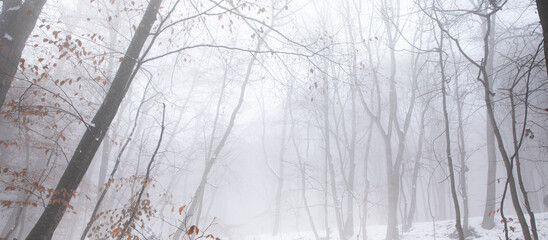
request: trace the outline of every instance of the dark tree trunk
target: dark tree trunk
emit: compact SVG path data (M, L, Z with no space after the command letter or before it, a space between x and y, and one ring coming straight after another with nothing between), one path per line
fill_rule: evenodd
M545 60L547 71L548 73L548 44L547 40L548 32L548 2L545 0L536 0L537 5L537 9L539 17L543 32L544 48Z
M445 85L447 80L446 79L444 64L443 54L442 50L443 46L443 38L444 40L443 33L440 40L439 49L439 62L441 73L441 87L443 103L443 110L445 131L446 145L446 154L449 172L450 184L451 189L451 193L454 205L455 215L456 224L455 225L458 235L458 240L464 240L464 235L461 222L461 216L459 203L456 188L455 174L452 157L451 148L450 132L449 123L449 118L447 108L447 94Z
M41 12L46 0L27 0L23 3L19 0L4 0L2 12L0 15L0 108L4 105L5 99L14 77L17 70L19 61L26 42L32 31Z
M162 0L151 0L149 4L120 65L110 88L104 101L92 120L91 125L87 125L87 129L84 134L58 184L54 195L50 200L44 212L29 234L26 239L28 240L51 239L56 228L61 220L66 209L69 205L71 199L88 168L116 113L131 83L133 76L134 70L145 42L156 19L156 15Z

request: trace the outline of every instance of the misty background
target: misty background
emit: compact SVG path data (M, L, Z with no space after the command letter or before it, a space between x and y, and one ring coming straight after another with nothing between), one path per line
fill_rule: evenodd
M47 0L4 1L2 7L0 33L4 47L19 40L20 59L11 60L12 52L1 54L16 71L2 70L5 101L1 104L0 145L0 239L59 239L199 239L211 235L223 239L242 239L250 235L312 232L314 239L366 239L368 226L386 225L386 239L397 239L417 222L460 219L454 237L474 236L474 228L492 229L498 222L494 216L519 218L524 238L537 239L534 213L547 212L548 91L542 29L535 1L370 0L312 1L279 0L265 1L95 0L87 1ZM27 39L20 40L11 31L21 31L23 22L29 26ZM471 216L482 218L481 226L468 226ZM17 18L36 16L35 23Z

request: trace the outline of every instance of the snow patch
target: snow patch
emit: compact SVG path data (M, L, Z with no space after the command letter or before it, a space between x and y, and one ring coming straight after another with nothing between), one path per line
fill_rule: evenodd
M5 33L3 37L9 41L12 41L13 40L13 36L12 38L8 33Z
M6 10L7 11L16 11L20 9L20 6L14 6L16 7L12 7Z
M420 222L414 223L410 231L405 232L400 236L402 240L428 240L432 239L443 240L448 240L455 239L456 233L454 220L442 220L433 222ZM466 239L483 240L505 239L500 216L496 214L495 221L495 227L490 230L481 228L482 217L471 217L469 225L473 229L474 235ZM276 237L269 234L248 236L242 239L249 240L291 240L295 239L302 240L316 240L312 232L299 232L285 233L281 232ZM535 217L539 236L539 239L548 239L548 211L541 213L535 213ZM367 240L384 240L386 233L386 225L372 225L367 228ZM519 222L515 216L506 216L513 219L508 222L508 227L513 230L509 231L509 239L523 239ZM339 240L337 230L330 232L331 240ZM325 236L325 231L318 229L320 237ZM362 239L361 236L354 235L350 240L358 239ZM237 238L226 237L222 240L236 240ZM357 225L355 229L360 229Z

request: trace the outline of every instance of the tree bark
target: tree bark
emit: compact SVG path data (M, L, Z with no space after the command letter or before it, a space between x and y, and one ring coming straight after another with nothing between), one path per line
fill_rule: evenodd
M17 70L20 59L27 40L35 26L43 7L47 0L27 0L23 3L19 0L4 0L2 12L0 15L0 109L4 104L6 96Z
M26 239L31 240L51 239L69 204L72 197L77 189L110 125L130 85L134 75L134 71L142 49L150 33L152 26L156 20L156 15L161 4L162 0L151 0L148 5L139 25L120 65L110 88L102 104L92 120L91 124L86 125L87 128L76 149L56 188L55 193L50 200L44 212L29 234Z
M548 21L548 2L545 0L536 0L537 8L537 10L542 28L543 34L543 43L544 47L545 63L548 74Z

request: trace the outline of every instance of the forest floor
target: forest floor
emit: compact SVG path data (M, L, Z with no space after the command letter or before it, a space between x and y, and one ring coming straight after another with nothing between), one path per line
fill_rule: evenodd
M421 240L434 239L438 240L457 239L454 224L454 220L443 220L443 221L415 223L409 231L402 234L402 240ZM500 215L495 215L495 222L496 226L492 229L488 230L481 228L482 217L476 217L470 218L470 226L474 234L466 238L467 239L495 240L500 239L505 239L504 228ZM302 232L300 233L284 233L277 236L265 235L249 236L244 240L315 240L314 236L312 232ZM538 229L539 239L548 239L548 212L536 213L535 217ZM508 219L513 218L508 222L509 234L509 239L515 240L523 238L518 220L515 216L508 216ZM375 225L373 226L368 226L367 232L368 236L367 240L378 240L385 239L386 226L382 225ZM332 240L338 239L337 232L331 232ZM363 239L357 235L349 239ZM324 233L320 236L325 236Z

